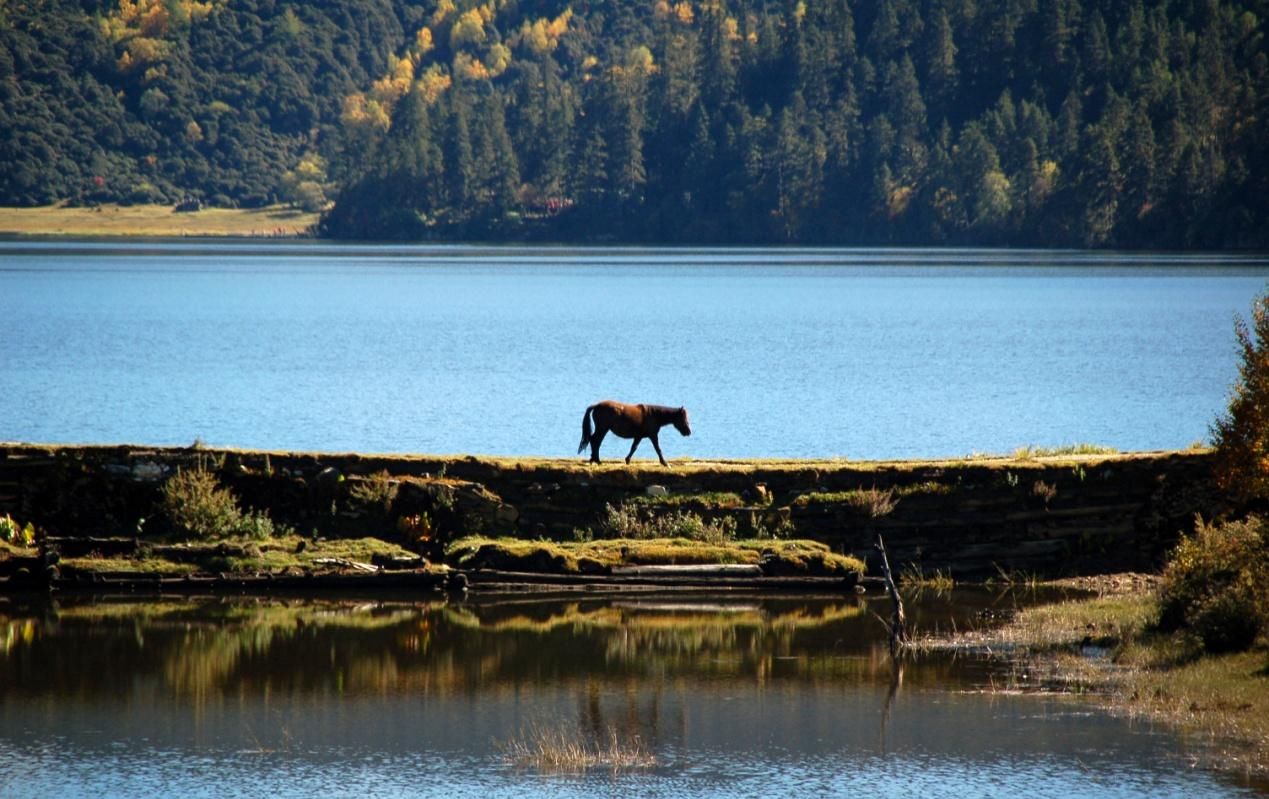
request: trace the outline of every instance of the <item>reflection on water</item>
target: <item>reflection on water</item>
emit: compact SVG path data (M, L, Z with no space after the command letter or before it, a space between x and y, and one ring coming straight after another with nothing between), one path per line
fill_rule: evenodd
M190 600L155 602L64 602L56 606L0 607L0 764L0 796L329 795L524 794L751 795L810 791L813 795L868 791L886 796L1031 793L1143 796L1182 791L1197 796L1236 795L1240 789L1186 768L1182 744L1171 735L1137 727L1069 702L975 692L990 677L979 662L923 657L896 673L886 653L881 622L860 598L710 599L692 598L459 603ZM536 724L639 737L658 757L654 770L624 774L538 775L504 763L498 747ZM984 604L1013 605L1012 596L960 595L928 598L913 609L919 625L967 625Z

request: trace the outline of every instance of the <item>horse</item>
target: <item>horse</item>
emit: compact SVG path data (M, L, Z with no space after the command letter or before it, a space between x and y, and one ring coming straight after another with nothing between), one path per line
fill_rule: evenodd
M635 439L624 462L629 463L636 449L644 438L650 438L662 466L668 466L660 448L658 438L659 429L670 423L684 436L691 436L687 412L684 407L671 408L667 406L640 404L625 404L610 400L606 400L587 407L583 415L582 436L578 449L579 454L589 445L591 449L590 462L600 464L599 452L602 441L609 430L619 437ZM592 434L592 417L594 422L594 431Z

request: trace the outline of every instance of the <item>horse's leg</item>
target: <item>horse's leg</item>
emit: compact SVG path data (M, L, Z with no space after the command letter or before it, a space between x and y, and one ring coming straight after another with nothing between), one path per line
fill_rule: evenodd
M664 466L669 466L665 459L659 446L658 435L655 433L649 437L656 451L661 464Z
M628 465L635 451L642 440L642 437L636 436L629 452L625 460Z
M602 442L608 431L608 427L599 425L591 439L591 462L597 464L601 463L599 453Z

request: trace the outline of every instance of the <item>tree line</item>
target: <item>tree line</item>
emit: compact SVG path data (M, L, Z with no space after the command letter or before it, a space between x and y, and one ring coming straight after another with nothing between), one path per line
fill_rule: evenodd
M0 192L7 203L163 198L195 192L216 204L252 204L280 199L327 209L320 228L325 235L360 238L867 244L979 244L1116 247L1262 247L1269 243L1269 60L1264 37L1269 5L1265 0L631 0L458 0L283 3L266 0L143 0L50 2L0 5L0 164Z

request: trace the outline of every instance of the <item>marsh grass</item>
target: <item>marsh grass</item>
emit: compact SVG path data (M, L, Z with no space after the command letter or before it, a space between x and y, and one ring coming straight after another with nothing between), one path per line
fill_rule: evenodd
M1197 735L1208 744L1205 758L1213 766L1269 775L1269 650L1264 646L1239 654L1203 655L1201 641L1192 634L1157 631L1158 604L1151 592L1080 599L1023 609L1004 625L959 630L950 635L927 636L912 643L913 650L986 654L1003 660L1011 666L996 690L1051 691L1100 695L1111 711L1170 724Z
M927 574L919 564L910 563L899 571L899 584L905 588L926 589L941 593L952 590L955 586L955 582L950 573L937 569Z
M623 739L614 727L609 726L602 735L588 734L578 728L534 725L518 738L499 743L498 747L509 764L523 768L532 768L544 772L581 772L598 768L619 771L653 768L656 764L656 758L637 735Z

